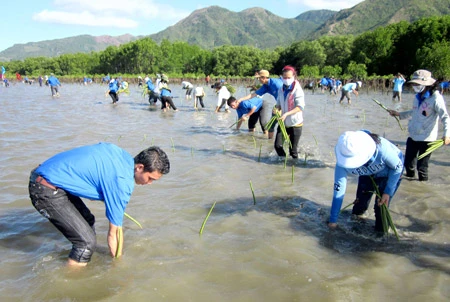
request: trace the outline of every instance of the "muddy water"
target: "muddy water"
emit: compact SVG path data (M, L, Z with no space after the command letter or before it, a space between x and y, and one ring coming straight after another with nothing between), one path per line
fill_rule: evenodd
M446 148L436 151L431 160L430 181L426 183L404 180L390 208L401 238L377 238L372 235L373 213L365 223L351 221L349 212L341 213L339 230L329 231L326 225L331 202L334 163L333 146L342 131L365 128L385 136L404 150L407 133L401 131L396 122L371 100L374 96L390 108L409 109L413 95L404 94L404 104L393 103L388 95L362 93L350 106L337 104L336 97L307 91L304 133L301 139L301 159L296 162L289 160L286 165L274 155L272 143L259 132L253 137L245 131L237 132L228 127L236 120L235 112L214 114L215 97L208 87L205 110L194 111L191 101L183 101L183 90L174 88L175 102L180 111L163 113L148 106L135 85L114 107L104 95L105 86L63 85L60 99L51 99L49 88L16 84L8 88L0 87L0 226L0 250L1 256L0 295L2 301L331 301L442 301L450 298L449 232L450 200L447 193L450 180L450 154ZM69 242L32 208L28 197L27 184L30 170L55 153L74 147L102 141L113 142L133 154L152 144L160 146L169 154L172 172L150 186L137 186L126 210L144 226L142 230L127 219L124 226L125 254L120 260L113 260L108 256L106 240L107 223L102 202L86 201L96 216L99 247L88 267L81 271L71 271L63 266L71 246ZM198 233L205 216L213 202L217 202L201 238ZM356 189L356 179L351 179L344 204L352 202ZM253 184L257 201L254 206L249 181ZM244 95L246 89L240 88L236 95Z

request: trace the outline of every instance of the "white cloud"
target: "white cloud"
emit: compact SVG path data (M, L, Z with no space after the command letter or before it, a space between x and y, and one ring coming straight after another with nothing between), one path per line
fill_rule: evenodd
M109 26L121 28L133 28L138 26L140 21L144 24L146 19L175 20L177 21L187 16L190 12L179 10L166 4L157 4L150 0L53 0L53 6L57 9L53 10L44 10L33 15L33 20L44 22L48 22L62 24L74 24L92 26Z
M138 23L131 19L123 18L112 16L97 16L89 12L85 11L80 13L76 13L56 11L51 11L45 10L33 15L33 20L38 21L51 23L64 24L71 24L91 26L117 27L120 28L133 28L137 27Z
M363 0L287 0L288 5L289 4L293 4L300 5L307 7L311 9L320 9L339 10L352 7L361 2L363 2Z

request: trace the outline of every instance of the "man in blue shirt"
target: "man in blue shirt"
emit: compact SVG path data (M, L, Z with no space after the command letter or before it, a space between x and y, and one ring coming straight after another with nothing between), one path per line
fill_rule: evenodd
M348 83L342 87L341 97L339 101L339 103L342 103L345 96L347 98L348 102L348 104L351 104L351 98L350 94L352 93L356 95L357 96L359 95L358 91L361 86L362 86L362 82L360 81L356 81L358 82L352 82Z
M134 184L143 185L151 183L170 171L170 164L165 152L157 147L151 147L142 151L134 158L124 150L110 143L101 143L93 145L80 147L57 154L44 162L31 172L29 186L29 191L31 202L38 212L46 218L72 243L72 249L69 255L68 264L74 266L84 266L90 261L96 245L96 236L94 228L95 218L80 198L105 201L106 216L109 221L109 228L107 240L111 256L116 257L121 256L123 243L122 228L124 212L134 188Z
M58 86L62 86L61 85L59 81L54 75L55 74L51 73L49 78L48 79L48 83L51 89L52 97L58 97L60 96L58 90Z
M260 70L258 75L254 76L260 79L259 80L262 85L259 89L252 93L248 95L237 100L239 104L242 101L248 100L256 97L257 96L262 96L265 94L269 94L273 96L276 101L278 95L278 91L282 88L283 84L282 80L279 78L270 78L269 71L265 70ZM274 130L277 123L273 123L271 128L268 131L268 139L272 139L274 135Z
M111 79L109 83L109 89L106 94L109 94L112 100L112 104L114 104L118 102L119 101L119 97L117 93L119 89L119 85L117 79Z
M406 81L404 77L401 73L397 73L393 81L394 85L393 90L393 100L392 98L393 102L397 96L398 99L400 103L401 101L402 87L405 82Z
M227 101L229 106L237 111L239 121L238 121L236 129L239 130L241 126L243 121L248 120L248 126L249 132L254 132L256 124L259 120L262 131L267 135L267 131L264 127L268 120L268 107L266 103L263 99L259 97L255 97L250 99L239 102L234 97L230 97Z
M326 89L328 88L329 78L328 78L324 76L320 81L321 92L323 93L325 90Z

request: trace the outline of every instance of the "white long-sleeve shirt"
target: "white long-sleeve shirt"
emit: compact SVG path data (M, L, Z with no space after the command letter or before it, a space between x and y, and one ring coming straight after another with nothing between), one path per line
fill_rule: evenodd
M439 91L435 91L433 94L421 102L420 107L418 97L415 97L412 110L403 112L400 113L400 119L405 119L411 117L408 127L409 135L414 141L435 141L438 136L438 122L440 118L444 128L444 137L450 137L449 116L446 109L445 101Z

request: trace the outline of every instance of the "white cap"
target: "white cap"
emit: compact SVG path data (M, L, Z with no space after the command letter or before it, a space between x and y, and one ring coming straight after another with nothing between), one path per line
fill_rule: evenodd
M375 152L376 148L376 144L374 140L366 132L362 131L347 131L339 137L339 139L335 149L337 164L342 167L351 169L359 167L363 165L370 160Z
M357 81L357 85L360 87L362 87L362 82L361 81Z

